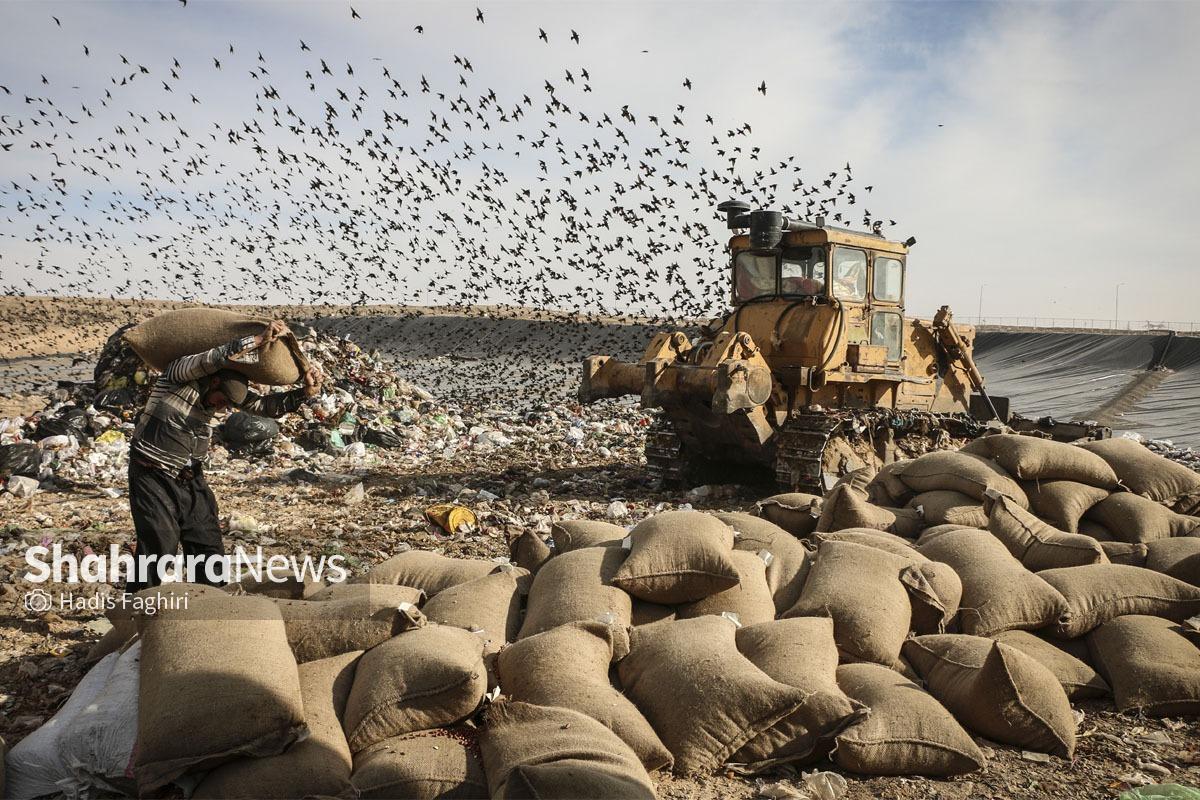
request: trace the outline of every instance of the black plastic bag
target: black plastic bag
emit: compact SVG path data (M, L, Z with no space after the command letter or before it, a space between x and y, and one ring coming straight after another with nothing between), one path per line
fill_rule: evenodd
M398 448L404 446L404 441L393 431L389 429L380 429L360 427L359 432L359 440L366 444L386 448Z
M39 420L32 437L36 441L52 436L61 435L70 435L81 441L90 440L89 425L87 417L83 410L74 406L68 406L63 408L52 417L44 417Z
M6 445L0 445L0 479L6 479L13 475L35 478L38 476L41 458L41 450L34 442L17 442Z
M319 426L314 425L302 432L294 438L294 442L307 451L331 452L333 449L330 432Z
M275 438L280 432L279 423L273 419L237 411L232 414L220 427L220 436L225 443L235 446L267 442Z

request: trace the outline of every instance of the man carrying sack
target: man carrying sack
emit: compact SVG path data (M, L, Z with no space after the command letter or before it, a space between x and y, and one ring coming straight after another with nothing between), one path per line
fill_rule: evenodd
M247 336L200 353L180 357L167 364L158 378L136 426L130 447L129 480L130 507L136 533L136 555L157 557L155 563L148 566L145 582L129 581L128 593L161 583L156 567L157 558L175 555L181 543L186 565L188 556L196 556L195 574L183 577L202 583L213 583L205 573L202 560L224 554L217 502L201 471L210 445L212 421L216 413L232 406L256 415L278 417L298 409L306 399L318 395L322 376L313 366L303 373L303 386L288 392L261 396L249 391L246 378L236 369L239 364L255 362L259 351L290 332L283 322L275 319L261 334Z

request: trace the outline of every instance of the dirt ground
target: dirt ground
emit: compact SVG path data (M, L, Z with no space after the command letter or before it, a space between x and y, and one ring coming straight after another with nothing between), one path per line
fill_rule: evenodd
M274 457L264 463L235 459L217 451L209 476L224 518L234 523L227 542L284 554L343 555L356 571L406 548L439 549L448 554L487 558L507 556L507 540L527 527L545 530L551 519L570 517L604 519L614 499L626 503L629 523L651 512L688 503L700 509L748 510L757 498L774 492L769 486L711 487L707 492L657 491L645 479L640 455L647 417L634 407L603 405L587 409L549 409L520 420L529 435L504 448L461 448L450 459L419 450L375 451L365 459ZM31 613L24 608L23 554L29 545L60 543L73 551L102 551L131 541L132 529L125 497L109 497L103 489L124 489L119 480L111 485L39 493L27 501L0 494L0 733L10 746L35 729L61 706L86 669L83 656L105 627L95 610ZM1023 754L1014 748L980 741L991 757L986 770L948 782L913 778L864 778L848 775L850 798L1106 798L1147 779L1200 785L1200 727L1195 720L1141 719L1116 714L1109 703L1083 703L1078 750L1074 761ZM132 314L152 313L158 304L116 307L96 300L16 305L0 299L0 359L37 355L37 361L92 349ZM763 785L791 779L786 773L752 780L723 774L698 778L657 777L660 797L676 800L710 800L756 797ZM479 515L480 529L472 534L445 535L425 521L423 510L436 503L453 501L469 507ZM37 394L18 395L12 374L0 398L0 417L37 402ZM464 423L495 421L495 409L459 408ZM346 490L361 480L366 498L355 506L345 503ZM582 425L588 436L574 445L559 434ZM438 394L436 373L426 388ZM827 762L806 769L833 769Z

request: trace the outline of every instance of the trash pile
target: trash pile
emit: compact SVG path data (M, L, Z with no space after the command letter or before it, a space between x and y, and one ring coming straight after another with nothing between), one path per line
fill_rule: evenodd
M955 776L985 769L990 748L979 739L1016 747L1031 760L1072 759L1079 734L1074 700L1109 697L1118 711L1157 717L1200 716L1200 519L1173 509L1194 510L1200 476L1127 439L1068 445L1027 436L994 435L967 447L888 465L876 475L851 475L824 497L790 494L762 500L759 515L681 510L653 514L629 528L596 520L557 520L546 537L529 527L512 539L507 563L411 549L384 560L347 584L245 582L226 589L180 584L144 591L138 599L156 613L119 608L108 614L114 626L89 654L99 662L56 717L11 750L8 760L10 797L33 797L47 785L150 794L185 785L198 797L264 796L653 798L655 771L706 776L721 768L748 776L827 763L860 775ZM103 731L92 710L108 692L127 692L132 659L140 663L137 716L114 714ZM84 735L118 749L95 754L80 745ZM835 777L815 772L812 784L845 787Z

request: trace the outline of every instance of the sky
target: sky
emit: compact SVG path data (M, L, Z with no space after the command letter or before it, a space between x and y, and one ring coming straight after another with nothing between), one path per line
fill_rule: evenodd
M1137 320L1197 321L1189 285L1190 226L1181 215L1200 206L1200 105L1193 87L1200 70L1200 3L1153 3L478 2L438 2L238 2L234 0L26 2L0 5L0 129L0 272L0 290L167 296L214 300L436 302L440 298L561 304L582 284L577 304L610 311L663 311L671 305L670 262L690 286L702 285L709 304L723 300L723 232L706 196L698 202L682 186L724 169L732 146L743 147L736 175L747 177L791 157L809 186L851 164L858 209L886 221L888 238L917 237L909 261L907 309L926 316L946 302L961 316L1111 319ZM416 212L423 234L371 224L399 211L381 208L366 129L379 136L384 112L404 114L413 124L392 134L398 168L413 170L427 122L447 112L418 87L422 77L438 91L474 99L491 90L505 108L532 96L529 119L490 131L458 129L421 155L462 169L463 182ZM630 170L598 170L589 194L578 179L559 194L572 168L531 151L515 152L544 129L545 80L573 113L555 115L549 151L560 138L569 157L595 136L611 152L594 120L627 107L639 122L627 126ZM649 170L672 204L648 211L633 247L563 261L574 222L613 206L613 185L627 186ZM538 251L505 251L515 240L468 190L481 181L510 201L524 189L548 193ZM252 145L296 154L295 180L339 173L349 204L316 210L295 188L270 179ZM271 105L288 106L316 125L334 88L349 93L336 124L345 148L269 127ZM273 262L285 278L267 283L245 278L252 258ZM693 146L682 156L645 121L652 114ZM763 199L763 192L709 182L714 196ZM287 242L287 222L309 213L310 235ZM773 202L804 209L804 200L784 181ZM385 96L384 67L409 95L394 102ZM753 131L705 148L709 136L748 124ZM519 299L502 279L545 282ZM210 162L192 171L184 167L201 140ZM675 248L644 260L629 256L654 249L653 239ZM264 251L261 235L276 226L281 245ZM588 242L609 245L619 233L610 227ZM455 159L460 140L473 143L472 159ZM702 233L679 231L690 219L704 223ZM309 91L304 70L315 71L318 91ZM347 117L359 89L362 115ZM325 59L333 74L322 79L316 60ZM683 126L666 124L680 104ZM242 126L253 118L268 126L259 132ZM281 99L262 98L263 87L278 89Z

